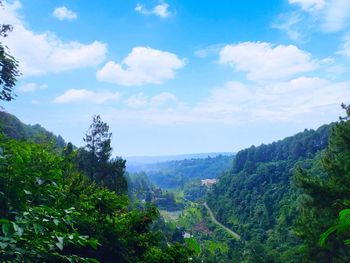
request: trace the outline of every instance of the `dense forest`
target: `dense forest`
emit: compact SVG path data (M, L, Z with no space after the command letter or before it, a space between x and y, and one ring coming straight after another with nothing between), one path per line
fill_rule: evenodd
M344 117L340 122L322 126L316 130L307 130L269 145L254 146L236 153L231 169L218 177L218 183L211 187L203 186L197 179L189 180L185 186L179 186L177 191L182 193L186 201L186 205L176 223L194 236L201 248L201 252L195 259L206 262L347 262L349 258L346 242L349 220L348 198L347 187L341 187L342 182L347 186L347 179L336 178L334 174L348 174L348 157L346 150L350 137L348 118ZM242 238L238 241L212 220L203 205L206 200L217 220L238 233ZM173 167L173 174L182 173L182 166ZM145 172L142 176L147 183ZM202 159L202 163L208 160Z
M1 148L0 173L0 222L1 226L0 245L0 257L2 261L15 262L160 262L188 262L192 251L180 238L174 243L152 227L159 217L159 211L152 205L135 206L127 197L127 181L125 177L125 161L120 158L111 158L109 126L96 115L85 137L86 147L76 149L69 143L60 151L55 144L33 142L30 137L20 140L12 139L2 134L0 138ZM15 138L18 134L10 134Z
M344 244L346 234L327 236L331 233L342 230L347 233L348 229L342 225L337 225L338 213L343 209L347 209L349 202L349 146L350 138L348 117L344 117L338 124L324 125L315 131L308 130L275 143L248 148L237 153L232 169L224 175L219 178L219 182L209 194L208 203L213 210L218 220L239 233L242 237L242 242L232 244L232 252L235 256L235 262L348 262L350 258L350 248ZM344 211L342 219L347 222L349 215ZM319 242L323 235L323 245ZM328 237L328 242L324 241ZM328 232L323 233L329 228Z
M296 167L307 167L311 165L314 159L320 151L326 148L331 127L325 125L315 131L308 130L272 144L248 148L237 153L232 170L221 177L218 184L214 187L208 199L209 206L214 210L217 217L221 222L240 233L246 243L239 249L244 250L248 249L261 251L260 255L256 254L257 259L263 255L259 260L267 262L290 260L290 250L298 244L299 240L292 232L292 223L296 216L296 201L300 193L293 185L293 172Z

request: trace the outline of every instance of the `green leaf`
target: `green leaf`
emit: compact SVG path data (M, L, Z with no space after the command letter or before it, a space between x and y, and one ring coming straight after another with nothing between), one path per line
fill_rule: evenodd
M57 242L55 244L62 252L63 248L63 243Z
M58 241L58 242L55 243L58 248L62 251L64 246L64 239L65 238L61 237L56 236L56 237Z
M96 250L98 245L99 245L101 244L97 241L99 240L93 239L88 241L90 242L89 243L92 248Z
M342 221L349 220L350 216L350 209L342 209L344 210L340 211L339 216L339 220Z
M40 225L36 223L33 224L34 230L37 235L43 231L43 227Z
M58 226L60 222L60 220L56 219L53 220L53 221L56 226Z
M3 224L2 225L2 231L5 237L7 237L9 233L10 229L10 224L9 223L5 223Z
M24 189L25 194L27 195L31 195L33 194L29 191Z
M15 231L18 236L21 237L23 235L23 231L24 231L22 227L18 226L17 224L13 222L12 224Z

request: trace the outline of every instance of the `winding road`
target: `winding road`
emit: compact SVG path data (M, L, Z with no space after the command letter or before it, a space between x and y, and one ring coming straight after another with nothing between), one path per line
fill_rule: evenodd
M235 237L235 239L239 240L241 239L240 235L239 235L235 232L230 229L219 222L218 222L209 206L208 207L207 203L206 201L203 205L205 206L208 211L212 221L216 224L224 229L228 232Z

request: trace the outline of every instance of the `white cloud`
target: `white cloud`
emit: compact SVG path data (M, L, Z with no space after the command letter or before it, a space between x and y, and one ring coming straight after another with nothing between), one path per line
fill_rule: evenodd
M45 84L31 83L28 83L24 84L18 87L18 90L22 92L34 92L38 90L42 90L47 88L48 86Z
M68 70L97 66L105 60L107 48L106 44L96 41L89 44L83 44L75 41L65 42L61 40L54 34L50 32L38 33L31 31L27 26L18 12L21 7L20 1L16 1L12 4L5 3L5 7L0 9L0 23L9 23L13 25L14 29L3 41L9 48L14 57L19 61L21 70L24 76L40 75L53 72L60 72Z
M131 108L146 108L144 107L153 108L159 108L164 106L169 108L170 107L175 106L178 101L177 97L173 94L168 92L162 92L150 98L149 98L142 93L139 93L128 98L125 102L126 105Z
M350 82L343 82L333 83L325 79L315 77L311 78L301 77L289 81L259 86L251 86L236 82L229 82L223 87L212 90L211 94L193 109L196 113L221 122L240 122L261 120L262 121L279 121L283 120L290 121L306 120L305 114L310 114L315 113L320 114L337 109L342 102L350 100Z
M332 82L324 78L312 77L301 77L286 81L282 81L266 84L246 84L239 82L232 81L227 83L221 87L214 88L207 97L201 99L198 103L191 105L187 105L176 99L176 103L170 104L174 95L157 95L152 98L149 98L141 93L131 97L127 101L129 109L119 110L114 110L111 114L116 119L165 125L188 124L186 123L225 124L229 125L256 122L268 122L272 123L281 122L299 122L310 123L313 118L317 118L321 119L325 116L329 116L330 113L336 116L342 102L350 101L350 82ZM163 105L163 107L158 107L151 104L157 96L172 98Z
M321 9L326 5L325 0L289 0L289 3L292 4L298 4L301 6L302 10L307 11L312 11Z
M54 9L53 14L56 18L62 21L64 20L68 20L69 21L77 19L77 14L71 10L70 10L66 7L65 6L61 6Z
M325 9L325 13L323 15L323 21L321 25L323 31L328 32L336 32L340 31L344 29L349 25L350 13L350 1L348 0L330 0L326 5Z
M104 65L104 67L97 72L97 76L98 80L126 86L138 86L148 84L161 84L170 79L174 78L176 70L182 68L185 64L185 59L180 59L174 54L169 52L153 49L149 47L135 47L127 57L119 64L113 61L110 61Z
M292 45L287 46L281 45L273 46L272 44L263 42L245 42L237 44L225 46L220 52L220 63L229 65L238 70L247 72L247 78L254 81L265 80L282 79L289 78L297 74L312 71L318 66L311 58L310 54L297 48L296 46Z
M337 32L341 31L345 29L349 26L350 12L350 0L327 0L329 1L321 0L289 0L289 4L299 4L302 10L311 15L299 24L303 27L306 24L313 24L319 30L328 33Z
M91 91L84 89L72 89L68 90L63 94L57 97L52 101L55 103L69 103L78 102L87 103L102 104L108 102L115 102L120 100L121 94L117 92L114 93L110 92L97 92Z
M157 5L151 9L146 8L145 6L141 4L137 4L135 8L135 11L141 14L146 15L154 15L158 16L162 18L166 18L170 16L172 13L168 10L170 5L164 2L161 2L161 3Z

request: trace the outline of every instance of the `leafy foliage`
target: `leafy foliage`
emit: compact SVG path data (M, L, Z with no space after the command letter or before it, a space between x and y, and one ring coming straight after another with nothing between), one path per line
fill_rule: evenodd
M18 141L2 137L0 139L0 223L1 227L0 236L0 258L5 261L20 262L98 262L187 262L193 252L187 245L165 243L160 232L150 230L160 214L155 207L147 205L139 210L131 209L127 196L122 195L97 185L76 170L75 160L77 153L69 143L61 155L49 146L26 141Z
M7 47L0 42L0 85L1 89L0 94L0 100L9 101L13 100L15 97L13 89L17 81L17 79L20 75L18 62L9 52ZM0 24L0 37L7 37L8 33L12 31L13 27L9 24ZM2 6L2 2L0 0L0 7Z
M325 232L321 234L320 241L320 245L322 246L326 245L326 241L330 236L333 233L343 233L349 231L350 225L350 209L343 209L339 214L339 218L337 224L331 227ZM348 240L345 240L345 244L350 245L350 239L346 239Z
M350 260L350 251L348 246L344 244L344 240L350 239L349 231L344 231L348 223L348 210L350 203L350 132L349 107L343 106L347 113L347 116L341 119L334 127L331 134L328 147L318 161L314 163L310 169L299 169L296 175L296 183L302 190L303 194L301 200L300 214L298 217L296 228L298 234L305 242L303 247L305 259L311 262L346 262ZM342 210L340 217L338 222L338 213Z
M9 101L13 100L15 97L13 90L14 87L16 83L17 79L20 75L18 63L14 57L10 55L6 47L0 42L0 87L2 88L0 92L0 100ZM3 26L2 24L0 29L1 33L7 30L7 28Z

